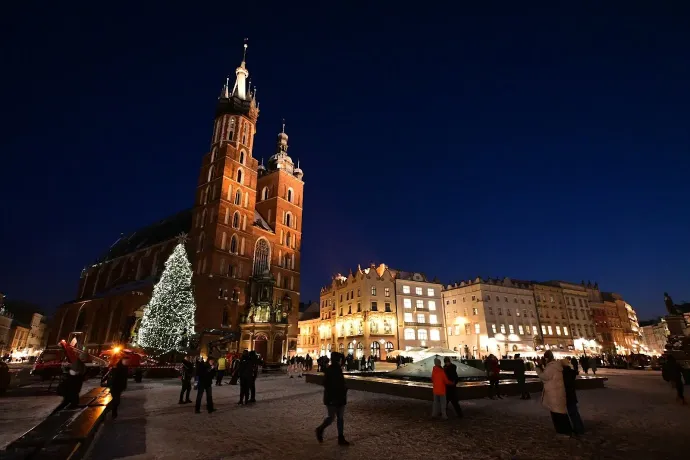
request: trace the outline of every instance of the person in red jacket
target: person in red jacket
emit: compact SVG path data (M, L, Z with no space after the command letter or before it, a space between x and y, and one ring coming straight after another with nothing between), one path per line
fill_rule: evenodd
M432 418L434 418L440 415L442 419L447 420L446 407L446 386L454 384L447 377L443 368L442 369L440 359L436 358L434 361L434 366L432 372L433 397Z

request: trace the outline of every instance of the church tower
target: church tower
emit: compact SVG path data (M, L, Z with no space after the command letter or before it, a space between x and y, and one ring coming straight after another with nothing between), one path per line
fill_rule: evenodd
M213 132L209 152L204 155L198 182L188 251L193 261L195 298L197 302L196 332L219 330L221 335L237 334L237 339L229 344L229 351L255 350L269 363L276 362L296 348L300 287L300 260L303 192L303 172L288 155L288 138L284 125L278 136L275 154L270 157L266 166L255 159L253 152L254 137L259 113L255 88L250 88L245 45L243 58L236 70L234 85L228 78L223 86L216 106Z
M246 42L242 60L235 72L235 82L231 88L229 77L223 86L216 106L214 123L209 152L204 155L198 181L190 242L189 253L194 255L195 289L197 304L197 332L207 329L237 329L240 315L247 302L247 285L252 269L252 256L255 239L252 232L256 198L258 163L252 154L254 137L259 113L255 89L250 88L248 81L249 74L246 64Z

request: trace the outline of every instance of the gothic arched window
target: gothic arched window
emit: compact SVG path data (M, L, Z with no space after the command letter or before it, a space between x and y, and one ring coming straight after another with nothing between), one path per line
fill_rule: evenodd
M289 231L286 235L286 246L291 247L292 237Z
M233 215L232 226L235 228L239 228L240 219L240 215L239 212L235 212Z
M291 227L292 218L292 214L289 212L288 212L285 214L284 225Z
M240 151L239 160L240 163L243 164L244 164L244 155L245 157L244 151Z
M234 204L239 206L240 204L241 206L241 201L242 195L240 190L237 190L235 194L235 197Z
M268 187L264 187L262 190L261 197L262 200L267 200L269 197L269 189Z
M288 202L292 202L293 200L293 192L292 188L289 188L287 191L287 200Z
M208 173L207 182L210 182L213 178L214 168L213 164L209 169Z
M198 243L197 252L201 252L203 249L205 236L203 232L202 232L199 237Z
M237 172L237 177L236 181L241 184L243 176L242 171L240 168Z
M205 224L207 216L207 212L205 208L202 212L201 223L201 227L203 228Z
M261 274L265 272L269 269L270 255L270 247L268 243L265 238L260 238L256 244L254 255L254 265L253 274L257 275Z
M235 119L231 117L228 132L228 140L231 141L232 141L234 137L235 125Z
M238 251L238 239L236 235L232 235L230 242L230 252L234 254L236 254Z

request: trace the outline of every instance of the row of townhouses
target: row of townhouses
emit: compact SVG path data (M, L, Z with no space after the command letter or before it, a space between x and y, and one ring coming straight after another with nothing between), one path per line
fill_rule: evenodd
M19 360L23 358L27 359L31 357L36 356L44 350L47 337L47 321L45 316L37 312L29 313L21 311L17 314L13 313L5 306L4 302L5 296L0 292L0 357L4 357L9 354L12 359Z
M428 278L422 273L397 270L382 264L359 268L345 276L340 274L333 277L331 284L321 289L319 304L311 304L303 313L299 323L297 354L319 355L337 351L358 357L371 355L384 360L392 350L439 347L452 349L467 357L482 357L492 353L502 356L517 353L527 356L549 349L569 354L596 353L634 353L644 350L635 310L619 295L600 291L598 284L555 281L543 282L478 278L447 285Z

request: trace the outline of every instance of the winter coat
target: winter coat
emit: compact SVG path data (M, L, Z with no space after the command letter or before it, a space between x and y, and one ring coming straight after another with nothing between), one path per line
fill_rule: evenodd
M446 375L446 376L451 383L451 385L455 385L459 379L459 377L457 373L457 368L455 364L450 363L445 365L444 365L443 369Z
M253 365L252 361L248 358L243 358L240 362L238 370L238 378L245 380L249 380L253 378Z
M517 379L524 378L526 370L524 361L521 359L517 359L515 365L514 371L514 375Z
M187 360L183 360L181 372L181 376L182 380L186 382L190 382L193 376L194 371L194 367L192 363L191 362Z
M444 369L439 366L434 366L432 372L432 376L431 376L433 387L433 395L439 396L446 395L446 385L452 385L453 383L449 380L444 371Z
M565 390L566 400L567 405L576 404L578 403L575 386L575 382L577 374L575 370L569 365L563 365L563 377Z
M197 365L197 376L199 380L199 388L206 388L212 385L213 378L215 374L215 369L212 369L208 362L199 362Z
M563 367L560 361L554 360L547 364L543 370L537 367L537 374L543 383L542 404L552 412L563 414L567 414L565 387L563 379Z
M226 369L226 365L227 361L226 358L222 357L220 357L217 362L218 364L218 370L223 371L227 370Z
M121 393L125 390L127 386L128 370L126 366L120 360L117 365L111 369L110 388L112 393Z
M325 405L330 406L342 406L346 405L347 395L347 389L345 385L345 381L342 370L338 364L331 364L326 370L324 374L324 396L323 400Z

